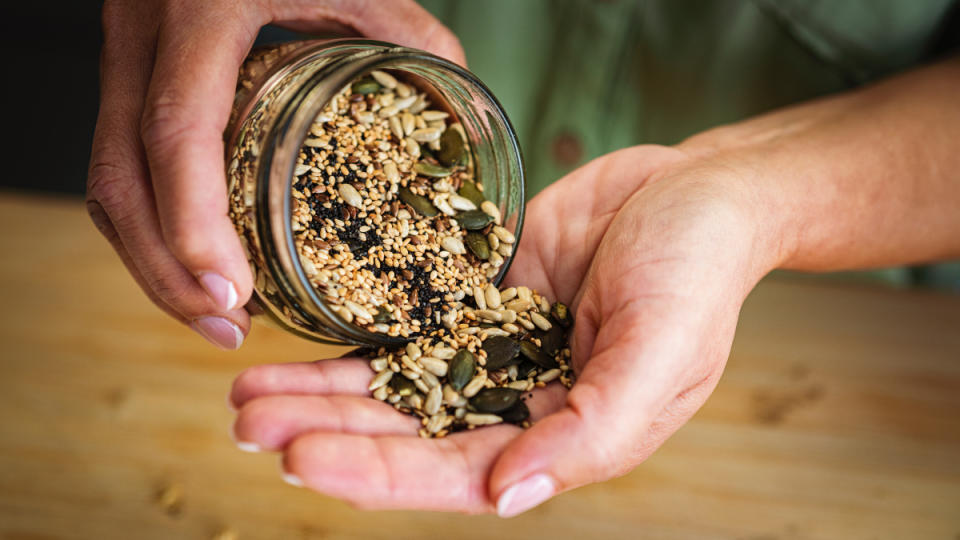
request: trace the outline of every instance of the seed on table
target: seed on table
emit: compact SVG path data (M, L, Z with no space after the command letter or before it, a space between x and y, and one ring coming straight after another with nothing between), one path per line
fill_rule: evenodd
M372 391L377 389L387 384L391 380L393 375L393 371L389 370L385 370L378 373L371 381L368 386L368 390Z
M474 376L475 367L476 363L474 355L469 351L465 349L461 349L450 361L449 370L449 379L451 387L455 390L459 391L469 384Z
M503 227L498 225L493 228L492 232L498 237L500 241L504 243L511 244L515 243L515 236L509 231ZM526 290L529 292L529 289Z
M452 236L446 236L441 241L441 245L444 249L452 254L457 255L461 255L467 252L466 251L462 241L459 239Z
M440 386L436 386L428 392L423 408L424 412L429 415L434 415L439 411L442 404L442 389Z
M371 77L378 83L384 87L391 89L396 89L399 83L396 78L386 72L378 70L374 70L370 72Z
M465 385L460 393L462 396L469 399L477 394L483 387L487 380L487 374L484 372L477 375Z
M498 413L506 410L514 406L520 399L521 392L510 388L497 387L482 390L468 400L470 405L479 412L488 413Z
M427 371L438 377L442 377L446 375L448 370L448 364L442 360L428 356L424 356L419 359L420 362Z
M557 368L553 368L543 372L537 377L537 381L545 383L550 382L558 378L561 374L561 370Z
M481 210L487 214L492 218L495 223L499 224L501 220L501 215L499 210L493 202L489 201L485 201L480 206Z
M536 326L542 330L546 331L551 329L552 325L548 320L539 313L535 312L530 312L530 316L531 320Z
M501 298L499 290L492 284L488 284L484 291L487 308L495 310L501 307Z
M363 198L357 190L350 184L344 183L339 186L338 190L340 195L344 200L348 204L359 209L363 209Z
M493 425L501 423L504 420L499 416L492 414L472 413L468 412L463 415L463 419L467 424L480 426L485 425Z

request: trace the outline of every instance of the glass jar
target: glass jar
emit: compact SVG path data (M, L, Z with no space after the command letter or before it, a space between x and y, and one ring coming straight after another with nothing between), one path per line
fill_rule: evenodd
M342 320L310 283L296 250L292 225L292 179L298 154L318 113L343 87L373 70L387 70L402 73L405 79L429 94L436 107L444 108L461 123L469 145L476 177L484 186L484 196L498 206L504 226L520 241L524 210L524 173L518 141L506 114L491 92L472 74L461 66L425 52L370 40L346 39L342 40L294 42L252 52L241 70L238 89L229 125L225 134L228 190L232 217L248 256L255 281L255 292L247 311L297 335L320 342L369 346L397 346L406 340L373 332ZM511 263L510 256L490 281L499 286Z

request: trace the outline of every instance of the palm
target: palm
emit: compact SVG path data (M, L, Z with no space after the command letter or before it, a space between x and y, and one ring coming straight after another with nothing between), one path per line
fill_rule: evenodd
M681 158L680 152L663 148L638 148L611 154L576 171L534 199L529 206L522 244L508 277L509 283L526 285L571 305L577 318L573 347L578 383L569 394L557 384L535 392L528 402L535 425L527 432L509 424L453 434L443 439L425 440L416 437L416 421L369 397L365 387L373 373L362 359L344 359L314 363L264 366L243 373L234 386L233 400L241 409L236 427L239 440L254 441L266 449L285 449L285 467L300 476L307 486L365 507L395 507L483 512L493 509L492 495L548 460L565 461L572 470L594 461L582 458L597 453L632 457L603 474L615 474L649 454L700 405L715 383L731 338L739 301L725 302L715 297L710 310L689 290L717 271L712 258L699 256L711 247L703 231L715 226L699 227L698 204L672 204L671 186L643 185ZM556 442L584 429L603 429L624 435L601 446L589 440L572 441L574 448ZM638 447L630 424L650 435ZM642 411L647 414L626 419L619 411ZM706 333L714 339L676 339Z

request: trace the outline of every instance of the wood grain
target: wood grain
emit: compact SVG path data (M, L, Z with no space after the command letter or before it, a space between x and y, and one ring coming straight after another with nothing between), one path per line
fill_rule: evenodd
M301 539L494 538L813 539L960 538L960 296L774 280L762 283L746 303L727 372L708 404L649 461L622 478L570 492L527 514L511 520L418 512L359 512L335 500L281 483L275 456L242 454L228 435L232 417L224 401L234 374L257 363L321 358L339 352L258 325L241 352L217 352L150 305L88 220L81 201L0 195L0 294L7 308L0 316L0 539L163 539L180 538Z

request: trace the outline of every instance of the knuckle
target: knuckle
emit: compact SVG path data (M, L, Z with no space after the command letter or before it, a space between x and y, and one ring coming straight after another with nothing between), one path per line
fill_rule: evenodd
M187 300L191 291L190 285L175 277L170 276L165 272L151 272L149 277L146 278L147 283L151 290L153 290L158 297L171 306L175 307L182 307L187 305Z
M110 160L99 160L91 164L88 174L87 187L87 201L97 201L106 209L111 210L122 208L127 200L134 185L134 177L129 171Z
M177 225L173 225L164 229L164 238L170 250L178 260L188 266L201 260L206 256L209 251L205 244L205 238L194 230L188 227Z
M195 127L189 113L182 104L182 101L171 95L163 93L147 101L141 120L140 131L141 139L147 148L159 149L163 150L180 140Z

